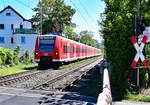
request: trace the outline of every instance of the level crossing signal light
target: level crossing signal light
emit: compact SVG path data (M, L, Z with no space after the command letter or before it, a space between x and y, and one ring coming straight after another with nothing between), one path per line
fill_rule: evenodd
M145 29L144 25L143 27L144 19L142 19L139 17L137 17L136 20L136 35L139 36L141 34L143 34L143 32Z

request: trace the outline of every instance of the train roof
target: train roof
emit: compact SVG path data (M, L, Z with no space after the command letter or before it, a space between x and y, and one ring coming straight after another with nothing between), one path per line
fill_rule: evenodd
M96 48L91 46L90 46L83 43L72 40L59 35L47 34L43 35L38 35L39 37L42 36L53 36L60 37L62 39L68 40L74 43L82 45L93 48ZM96 49L98 49L97 47Z

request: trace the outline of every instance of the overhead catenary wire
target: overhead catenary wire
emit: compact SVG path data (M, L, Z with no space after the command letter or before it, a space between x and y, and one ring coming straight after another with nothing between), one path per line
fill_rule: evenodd
M89 18L90 16L91 21L95 21L93 18L86 9L82 2L79 0L78 0L80 5L87 15Z
M89 27L89 28L93 29L86 19L79 10L75 4L72 0L70 0L70 1L74 7L79 13L82 18Z
M5 7L5 0L3 0L4 4L4 9Z
M25 6L26 7L30 8L32 11L32 8L30 7L31 6L26 4L20 0L16 0L17 2Z

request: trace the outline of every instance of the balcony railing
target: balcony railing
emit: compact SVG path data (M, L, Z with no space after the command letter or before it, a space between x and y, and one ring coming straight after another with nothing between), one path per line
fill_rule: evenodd
M13 34L37 34L37 31L34 29L30 29L20 28L16 28L13 30Z

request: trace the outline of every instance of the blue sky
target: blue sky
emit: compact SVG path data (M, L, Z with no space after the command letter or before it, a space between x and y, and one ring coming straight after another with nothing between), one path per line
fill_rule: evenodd
M105 5L101 0L65 0L65 2L67 5L71 5L76 11L76 13L73 17L72 22L77 24L77 29L76 27L75 32L79 32L85 30L91 31L94 32L94 38L99 40L100 41L99 33L98 32L99 28L97 22L100 18L100 13L102 13L104 11ZM29 19L35 14L34 13L32 10L37 4L40 1L38 0L0 0L0 10L1 10L9 5L11 6L23 16L24 18Z

